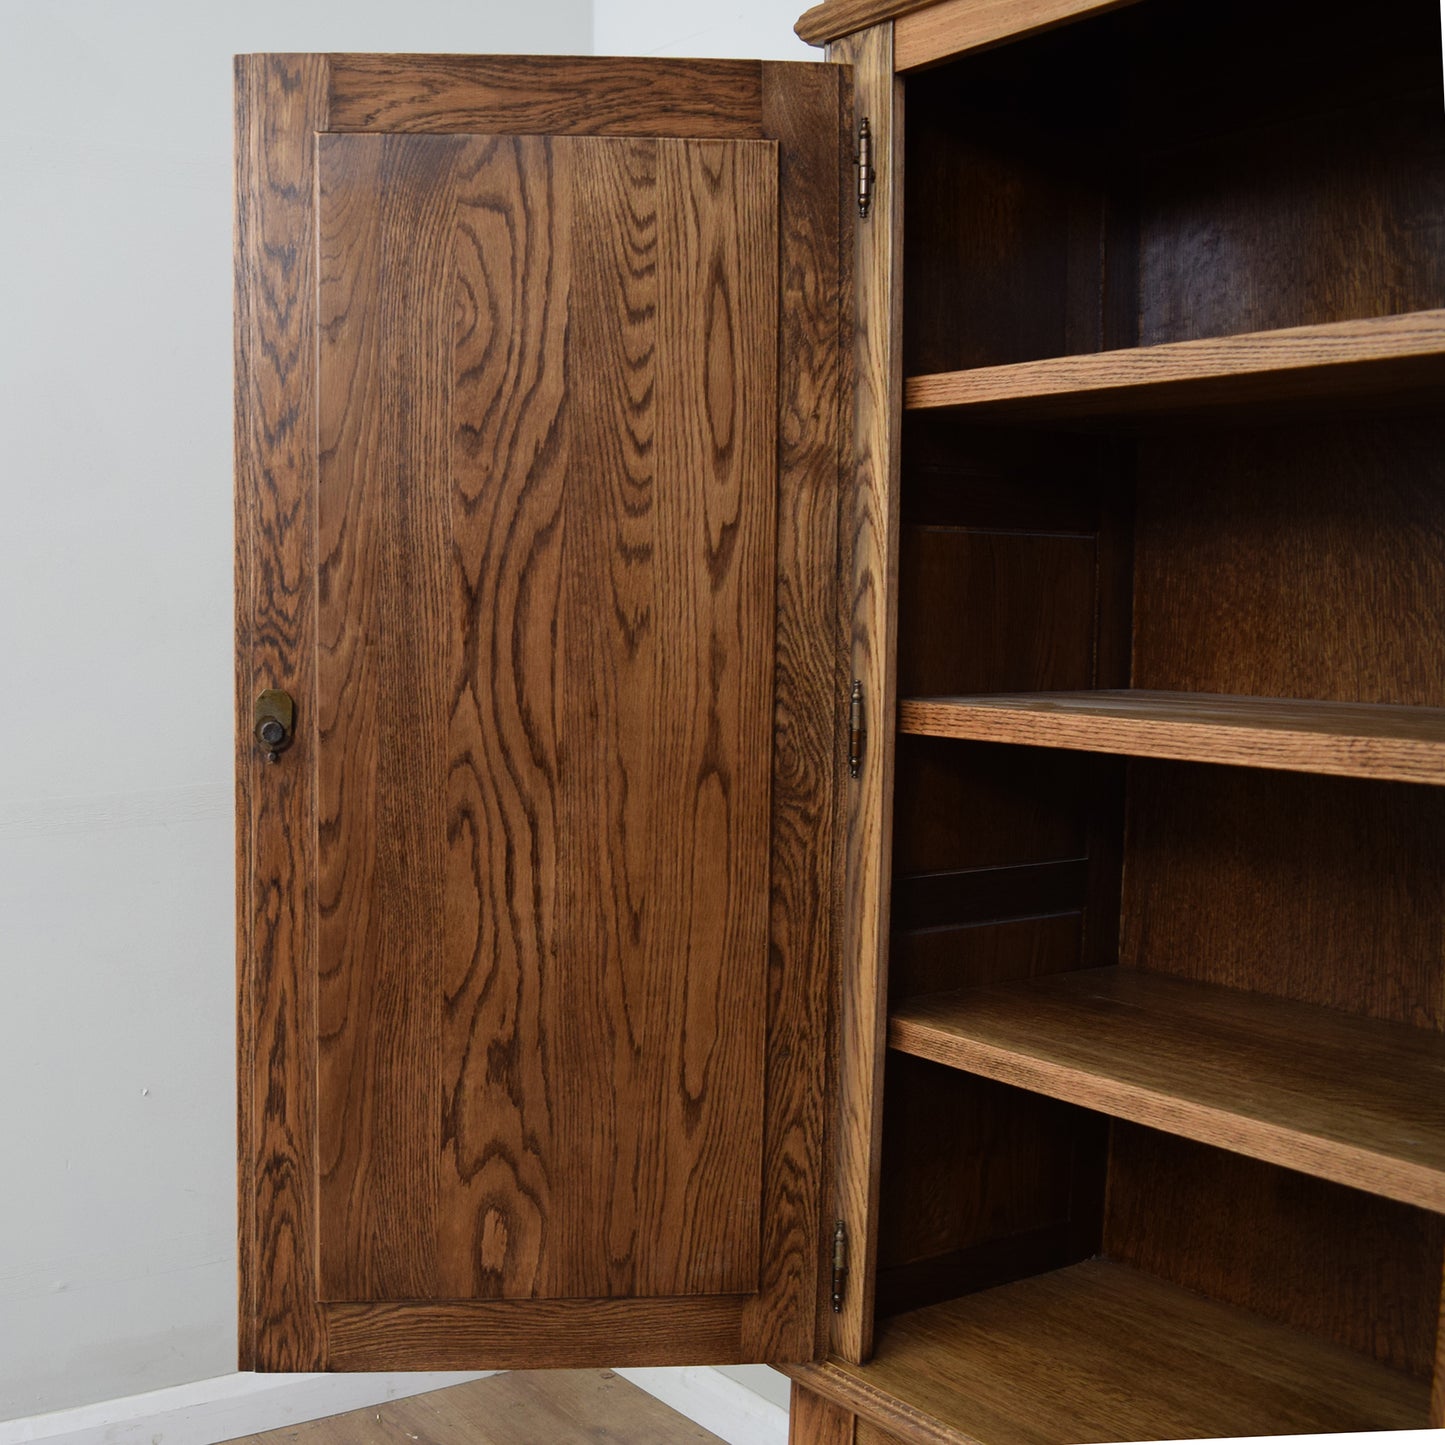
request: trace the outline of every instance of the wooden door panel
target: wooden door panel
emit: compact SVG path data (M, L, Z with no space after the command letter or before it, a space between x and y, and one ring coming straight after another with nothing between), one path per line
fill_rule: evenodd
M241 1362L244 1368L419 1368L805 1359L816 1351L822 1286L824 1120L841 711L836 545L844 408L846 118L841 78L831 66L623 61L627 86L603 94L596 60L301 56L238 61L237 329ZM270 765L248 736L252 696L271 685L297 696L296 743Z
M318 666L317 689L319 1236L322 1299L351 1300L641 1296L748 1292L757 1287L765 1012L775 495L776 149L774 142L323 135L319 142Z

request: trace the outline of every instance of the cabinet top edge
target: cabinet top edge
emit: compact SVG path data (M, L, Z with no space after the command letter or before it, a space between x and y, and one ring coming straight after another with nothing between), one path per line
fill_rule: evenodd
M822 46L849 34L895 18L900 15L938 4L941 0L823 0L806 11L795 24L795 33L808 44Z
M806 42L821 46L853 33L889 22L894 24L894 69L899 72L924 68L957 55L1006 42L1137 3L1137 0L825 0L800 16L794 30Z

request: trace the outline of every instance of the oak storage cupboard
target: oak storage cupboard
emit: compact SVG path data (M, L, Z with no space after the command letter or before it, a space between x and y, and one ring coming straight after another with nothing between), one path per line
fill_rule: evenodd
M255 56L238 60L237 361L241 1366L267 1370L773 1362L793 1375L795 1445L1068 1442L1445 1425L1445 114L1435 1L827 0L798 23L834 64L387 56Z

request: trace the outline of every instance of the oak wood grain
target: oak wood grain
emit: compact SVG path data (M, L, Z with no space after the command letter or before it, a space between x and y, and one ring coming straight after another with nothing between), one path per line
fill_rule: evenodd
M1078 972L908 1002L893 1014L889 1036L892 1047L958 1068L1426 1209L1445 1210L1445 1040L1435 1033L1134 970L1118 968Z
M1132 686L1146 688L1445 708L1445 662L1437 623L1445 590L1445 422L1437 408L1433 416L1383 418L1326 416L1280 425L1233 428L1194 426L1140 439L1137 454L1135 613Z
M449 349L454 171L463 142L318 137L317 661L316 666L318 1236L321 1299L428 1298L435 1292L440 1114L435 1105L440 1058L440 971L446 944L445 874L448 678L434 663L449 647Z
M957 408L1027 421L1089 414L1099 416L1227 405L1238 409L1288 400L1367 395L1435 385L1445 374L1445 310L1436 310L1173 342L906 378L904 396L908 409Z
M851 117L846 73L839 67L768 63L763 66L763 126L777 138L780 251L778 361L778 480L770 893L767 1075L764 1107L763 1210L758 1293L746 1312L744 1331L758 1358L811 1358L821 1354L831 1302L829 1272L820 1259L829 1237L824 1199L829 1186L838 936L843 876L843 784L846 726L843 599L838 588L842 478L852 466L852 236L849 224Z
M313 516L316 468L312 431L315 403L314 133L323 115L325 74L318 57L239 57L236 64L235 392L238 806L238 1157L239 1355L243 1368L290 1371L326 1368L325 1328L316 1306L316 1198L312 1153L315 1124L315 957L311 921L315 866L313 758L314 602ZM252 697L266 687L284 688L300 699L296 738L285 767L266 765L252 738Z
M1135 0L944 0L937 4L904 11L895 21L895 67L900 73L916 70L959 54L1033 34L1131 4Z
M1102 1251L1107 1257L1204 1296L1315 1335L1423 1380L1429 1380L1434 1359L1440 1271L1445 1248L1445 1215L1402 1204L1138 1126L1115 1121L1112 1127Z
M899 703L899 729L906 733L1418 783L1445 784L1445 709L1139 690L1002 694L970 697L906 698Z
M369 54L328 55L329 85L326 130L343 131L672 136L761 139L762 72L759 62L743 60L686 61L625 58Z
M753 1358L742 1337L742 1321L748 1295L710 1295L686 1299L643 1299L475 1300L444 1302L328 1303L324 1308L333 1370L379 1370L528 1369L750 1362Z
M909 1442L954 1445L960 1439L1014 1445L1422 1427L1428 1404L1424 1383L1305 1334L1207 1300L1114 1263L1093 1261L895 1318L880 1327L875 1360L864 1368L839 1362L789 1369L793 1379Z
M1409 785L1139 760L1131 763L1126 810L1127 863L1121 904L1120 963L1431 1030L1445 1027L1445 790Z
M766 980L776 383L776 149L771 142L333 135L322 137L318 832L322 1297L353 1300L742 1293L757 1283Z
M820 1396L794 1382L791 1392L789 1419L789 1445L855 1445L853 1415Z
M883 26L838 43L830 57L853 67L855 118L869 117L874 136L877 176L869 218L854 225L853 462L845 486L842 585L847 621L847 679L860 681L867 737L858 779L846 779L845 881L842 907L836 1115L836 1211L850 1238L850 1286L833 1321L832 1347L844 1357L860 1361L868 1355L872 1319L883 1074L896 682L901 347L902 91L893 74L890 31Z
M905 44L894 63L901 71L943 56L1013 36L1020 36L1074 17L1111 8L1128 0L825 0L805 12L796 23L795 32L809 44L822 45L859 31L894 20L895 46Z

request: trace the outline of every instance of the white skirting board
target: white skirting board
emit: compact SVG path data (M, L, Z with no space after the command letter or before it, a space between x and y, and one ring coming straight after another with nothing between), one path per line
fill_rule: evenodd
M41 1415L0 1423L0 1445L208 1445L486 1377L476 1372L264 1375L236 1374ZM732 1445L787 1445L787 1410L715 1369L623 1369L617 1373Z
M788 1410L717 1369L704 1367L676 1367L672 1368L620 1368L614 1372L732 1445L787 1445L789 1422Z

